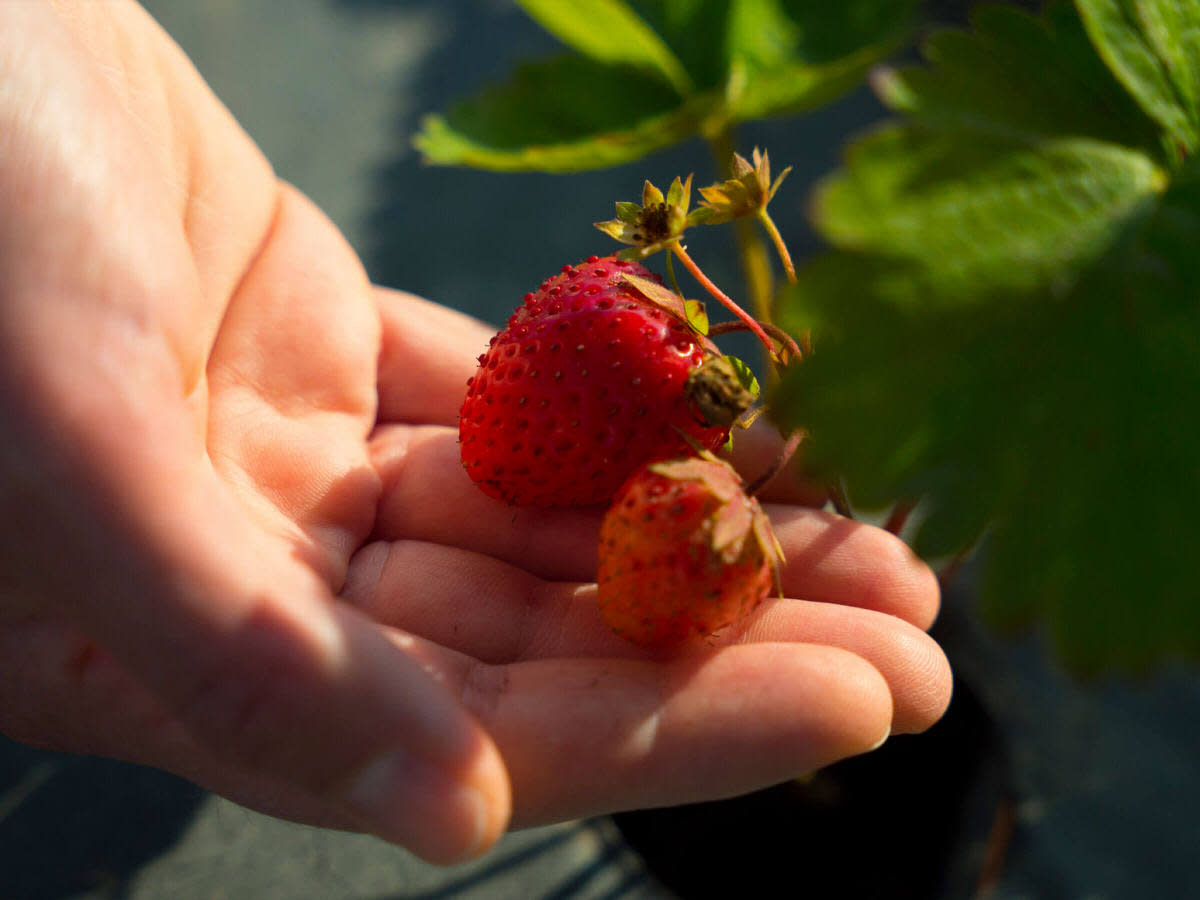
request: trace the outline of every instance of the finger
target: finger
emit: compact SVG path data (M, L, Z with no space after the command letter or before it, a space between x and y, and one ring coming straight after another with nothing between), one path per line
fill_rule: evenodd
M729 647L667 663L622 659L548 659L490 667L398 634L396 640L442 673L496 741L508 765L514 792L514 825L521 827L624 809L680 804L735 795L773 784L879 745L889 734L892 708L888 685L870 663L840 648L800 644L751 644Z
M720 636L721 643L796 642L838 647L858 655L879 671L888 685L893 701L892 734L923 732L940 719L948 707L952 692L953 678L949 663L940 647L927 633L907 622L877 611L809 601L773 600L765 603L744 622Z
M759 418L749 429L734 429L730 461L747 482L751 483L764 473L779 465L778 471L756 494L760 500L816 507L824 506L828 491L821 486L805 481L796 460L803 454L803 442L793 458L780 466L784 442L775 426L763 418Z
M659 659L662 655L619 638L605 624L596 605L596 585L549 582L493 558L437 544L403 541L371 544L356 555L343 598L373 618L489 664L556 658L600 658ZM872 610L819 602L775 599L766 602L753 616L714 637L713 644L795 642L839 647L861 656L882 674L894 699L893 732L922 731L942 716L949 698L952 678L943 652L926 633L899 618Z
M415 540L459 547L500 559L547 580L582 582L594 580L598 531L603 509L545 509L508 507L485 496L469 480L458 461L456 437L449 428L395 426L378 430L372 442L372 460L384 481L374 537L385 540ZM787 561L781 576L786 596L879 609L925 628L931 624L938 610L939 592L935 575L897 538L880 529L818 510L767 504Z
M95 372L80 365L60 372L53 387L61 398L101 398L87 403L63 402L60 407L77 411L51 444L29 448L40 483L38 511L70 554L69 565L35 542L24 572L37 572L39 596L54 598L59 611L110 652L209 753L290 790L323 798L369 830L440 862L479 852L502 833L509 803L507 778L494 744L451 695L379 633L378 626L331 599L331 574L310 558L315 545L334 560L341 537L329 543L281 523L276 506L257 504L233 471L234 488L209 463L209 449L179 409L177 383L166 377L137 382L137 391L111 373L114 391L99 391ZM356 489L357 468L370 471L360 444L359 463L320 483L314 513L337 500L338 489ZM267 272L287 269L282 244L270 243L257 261ZM291 223L276 222L275 241L289 233ZM171 370L161 357L138 365ZM306 272L306 259L291 257L294 272ZM29 443L47 429L28 429ZM309 247L302 239L285 246Z
M170 712L103 648L71 627L59 622L33 620L0 628L0 733L31 746L62 752L93 755L151 766L179 775L240 804L266 814L316 826L357 831L360 824L331 802L273 777L242 768L226 757L218 756L196 741Z
M190 389L201 377L208 347L224 312L224 303L247 268L272 215L274 179L267 161L205 84L181 51L136 3L74 4L6 4L3 32L23 52L5 57L5 96L0 99L0 130L9 146L0 175L0 206L8 212L0 229L7 289L6 304L28 302L18 344L57 341L57 360L78 358L105 341L165 340L172 349L177 372ZM83 332L93 343L65 347L68 336ZM46 319L45 331L28 325Z
M594 584L544 580L518 567L483 554L439 544L417 541L380 542L367 545L355 555L341 599L383 624L393 626L482 661L495 664L548 657L648 657L647 653L616 635L603 622L596 603Z
M336 587L343 576L346 561L371 528L379 481L366 455L365 440L375 420L375 371L379 324L366 277L356 256L329 220L309 200L287 184L279 186L278 211L268 239L230 304L208 361L207 452L215 470L265 527L294 536L294 552Z
M209 753L269 784L284 784L296 796L317 798L364 829L407 847L426 859L445 863L479 854L505 830L509 802L506 770L490 738L427 671L378 634L377 626L340 605L298 596L298 585L288 585L265 596L239 591L219 598L198 585L190 585L198 605L220 611L216 615L188 614L173 606L179 599L156 591L147 595L158 607L154 638L135 648L110 630L102 636L138 680L153 685L154 696L191 737Z
M195 739L190 730L132 676L110 653L76 630L56 622L34 621L0 628L0 733L33 746L64 752L92 754L164 769L256 811L308 825L354 831L370 830L360 815L335 796L306 789L278 773L253 769ZM440 846L435 838L453 812L454 799L437 796L427 809L419 808L439 777L435 771L433 783L416 781L399 801L416 816L410 829L389 831L383 835L436 862L454 861L457 848Z
M766 508L785 555L786 563L781 574L783 592L787 596L877 610L903 619L922 629L928 629L936 618L940 603L940 588L935 574L902 540L882 529L848 519L826 511L768 504Z
M459 460L456 430L433 426L393 426L377 429L371 443L372 462L383 483L373 537L386 540L414 539L460 547L493 556L522 567L545 579L588 582L594 576L601 507L584 509L513 507L487 497L470 481Z
M375 295L382 323L383 339L378 371L379 399L379 422L404 422L455 425L466 390L466 382L478 365L477 357L486 349L495 329L463 314L403 292L377 287Z

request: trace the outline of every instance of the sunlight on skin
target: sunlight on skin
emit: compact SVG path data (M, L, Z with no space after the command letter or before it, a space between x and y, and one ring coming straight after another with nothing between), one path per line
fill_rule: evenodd
M938 648L921 630L936 614L937 587L928 570L888 534L793 504L803 485L773 484L789 592L806 603L775 604L701 653L665 660L626 645L604 627L592 601L598 510L511 511L472 488L456 456L452 424L487 328L408 294L372 288L345 240L307 199L283 183L169 40L132 2L101 3L0 4L0 267L0 418L9 437L0 447L0 731L35 745L107 755L162 767L257 809L308 823L372 831L438 863L482 853L505 829L637 806L689 802L758 788L874 746L887 731L928 728L949 702L950 675Z

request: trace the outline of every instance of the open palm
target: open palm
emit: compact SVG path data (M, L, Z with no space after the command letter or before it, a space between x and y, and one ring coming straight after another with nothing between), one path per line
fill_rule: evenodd
M371 287L348 246L310 202L281 182L167 37L134 4L5 4L0 13L0 395L0 511L0 730L26 742L163 766L258 809L307 822L372 831L437 861L482 851L511 823L519 826L618 809L718 797L766 785L873 746L891 732L924 729L944 710L950 687L944 658L923 632L937 611L933 576L890 535L793 503L803 491L785 484L771 510L790 562L783 579L790 600L774 602L711 649L667 662L623 643L602 626L592 598L598 512L510 510L481 495L460 470L452 425L464 383L489 332L475 322L414 297Z

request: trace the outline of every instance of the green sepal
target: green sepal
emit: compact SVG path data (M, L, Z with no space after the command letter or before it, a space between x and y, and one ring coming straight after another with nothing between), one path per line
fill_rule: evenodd
M619 219L594 223L595 227L614 239L623 243L632 243L629 224Z
M700 335L707 336L709 331L709 321L703 301L693 300L684 300L684 314L689 325Z
M685 213L690 203L690 194L692 177L690 174L684 183L677 175L669 187L665 200L666 204L673 207L680 207Z
M617 201L617 219L593 224L602 231L620 242L634 245L637 249L636 255L626 252L625 259L641 259L675 244L689 225L688 209L693 176L689 174L685 180L677 176L670 185L666 195L647 179L643 185L641 206L630 201Z
M731 355L726 355L725 359L729 362L742 386L746 390L756 399L761 395L761 389L759 382L750 366L741 359Z
M616 206L616 216L619 221L624 223L631 224L636 223L641 208L638 204L631 201L617 201Z
M755 147L752 154L753 163L735 152L731 165L732 178L699 189L703 199L699 208L709 212L696 223L715 225L740 218L761 215L792 168L788 166L771 182L769 155Z

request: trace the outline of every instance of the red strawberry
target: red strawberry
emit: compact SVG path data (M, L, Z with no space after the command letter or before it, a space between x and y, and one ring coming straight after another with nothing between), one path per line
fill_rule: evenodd
M619 491L602 523L599 546L598 601L604 619L615 632L638 644L654 647L671 647L706 637L753 611L775 586L781 554L766 516L756 500L744 492L740 478L730 466L707 453L702 457L652 463L636 471Z
M588 505L608 500L628 475L643 462L689 452L681 431L702 447L714 449L727 438L728 428L703 424L684 392L689 374L715 349L670 308L646 296L663 282L636 262L593 257L550 278L518 308L481 358L460 412L461 457L469 476L489 495L519 505L550 506Z

